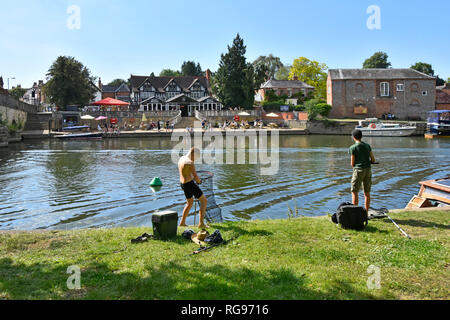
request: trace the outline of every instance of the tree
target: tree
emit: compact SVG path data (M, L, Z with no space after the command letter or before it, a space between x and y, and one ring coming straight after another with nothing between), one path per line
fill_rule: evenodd
M279 68L275 75L275 79L280 80L287 80L289 79L289 75L291 67L290 65L286 65L284 66Z
M15 87L10 90L9 89L9 94L16 98L18 100L22 98L26 92L26 89L25 89L21 87Z
M363 66L364 69L379 68L381 68L386 69L391 67L391 63L388 60L388 54L384 52L377 52L369 58L364 61Z
M323 117L327 117L331 111L332 107L326 103L319 99L312 99L308 101L306 101L304 106L308 114L308 119L311 120L315 120L319 114Z
M199 63L196 64L194 61L184 61L181 67L181 74L184 76L201 76L203 73L202 69Z
M123 84L123 83L127 83L128 82L122 79L116 79L107 84L109 86L117 86L117 87Z
M444 83L446 82L437 75L435 76L435 72L432 67L432 65L427 63L421 62L417 62L417 63L411 66L411 68L418 71L426 74L430 76L437 77L436 78L436 85L439 86L446 84Z
M160 72L160 76L163 77L176 77L181 76L181 73L178 71L173 70L169 69L164 69Z
M91 84L95 82L95 78L90 75L90 71L83 64L72 57L64 56L60 56L51 66L47 74L47 82L44 87L44 92L49 102L55 104L63 109L67 108L67 105L75 105L82 106L86 105L94 98L95 90L94 86Z
M246 62L245 54L247 50L243 40L238 33L233 42L232 47L228 46L228 52L221 55L221 59L219 63L219 68L214 77L212 85L213 92L217 95L220 101L227 107L240 107L249 108L253 107L255 91L260 86L261 76L261 69L255 71L252 64Z
M431 64L426 63L422 62L418 62L410 67L413 69L431 76L434 76L434 71Z
M253 66L255 69L258 68L264 68L267 70L266 79L270 79L274 78L279 69L283 67L283 63L281 61L279 57L276 57L271 54L267 55L269 56L260 56L253 62Z
M297 79L315 87L315 96L319 98L325 98L326 94L327 72L328 68L326 64L311 60L304 57L299 58L294 60L293 64L290 70L289 79L299 78Z

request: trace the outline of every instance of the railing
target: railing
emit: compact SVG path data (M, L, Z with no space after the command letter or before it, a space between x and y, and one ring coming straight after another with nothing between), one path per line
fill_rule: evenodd
M176 116L173 118L169 120L169 123L174 126L180 122L182 118L182 113L183 112L179 111L177 116Z
M201 111L195 110L195 118L200 121L206 120L207 119L206 116L202 116L204 115L200 112Z
M147 118L175 118L179 115L180 111L145 111L147 112L141 111L82 111L81 114L82 116L86 115L90 115L94 117L105 116L109 118L142 118L144 113Z
M257 117L261 117L262 114L260 110L222 110L220 111L196 111L196 117L200 120L205 120L206 118L213 117L233 117L245 111L246 112L251 116Z

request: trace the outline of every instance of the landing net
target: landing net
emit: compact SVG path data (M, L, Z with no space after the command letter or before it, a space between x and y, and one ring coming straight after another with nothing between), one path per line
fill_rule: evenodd
M206 220L210 223L219 223L223 221L221 208L217 204L215 198L213 185L213 181L214 173L207 171L197 171L197 175L202 181L200 187L208 201L206 211Z

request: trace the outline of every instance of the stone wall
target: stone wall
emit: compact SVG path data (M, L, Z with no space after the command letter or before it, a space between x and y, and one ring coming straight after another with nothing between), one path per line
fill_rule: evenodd
M289 121L289 127L295 129L300 129L307 130L309 134L328 135L351 135L352 132L358 124L357 122L341 121ZM417 122L419 123L412 122L411 124L416 125L417 129L413 135L416 136L423 136L426 131L427 127L427 123Z
M8 145L8 131L6 127L4 126L0 126L0 147L7 147Z
M0 120L5 121L9 124L10 124L14 121L18 124L22 124L22 128L24 128L27 120L27 117L28 113L24 111L10 108L2 105L0 105Z
M328 96L328 101L331 102L333 107L330 116L336 118L353 118L358 116L362 118L373 117L381 118L384 113L393 113L397 118L405 120L426 120L428 111L435 110L435 105L436 95L435 80L425 79L409 79L407 80L390 80L386 81L376 80L336 80L331 83L328 82L329 89ZM380 97L380 88L381 82L389 82L389 96L385 97ZM355 114L354 110L358 106L366 107L368 113L359 115ZM397 91L397 84L404 84L404 91ZM422 94L426 91L426 95Z

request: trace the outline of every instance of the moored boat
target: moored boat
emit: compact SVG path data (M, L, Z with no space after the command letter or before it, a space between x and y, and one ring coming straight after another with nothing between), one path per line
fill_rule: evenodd
M79 134L74 133L73 134L69 134L56 136L56 138L63 140L89 140L87 139L99 140L103 138L103 134L101 133L77 133Z
M427 131L425 137L430 139L435 138L450 138L450 110L437 110L429 112L427 127Z
M431 180L420 182L421 186L419 193L413 197L406 207L406 209L424 208L428 207L439 206L450 206L450 176L446 178Z
M403 126L397 123L383 123L375 118L371 118L359 121L359 125L355 128L362 131L363 137L404 137L411 136L416 130L416 126L409 125L407 126ZM366 127L363 127L363 122L367 122L370 124Z

